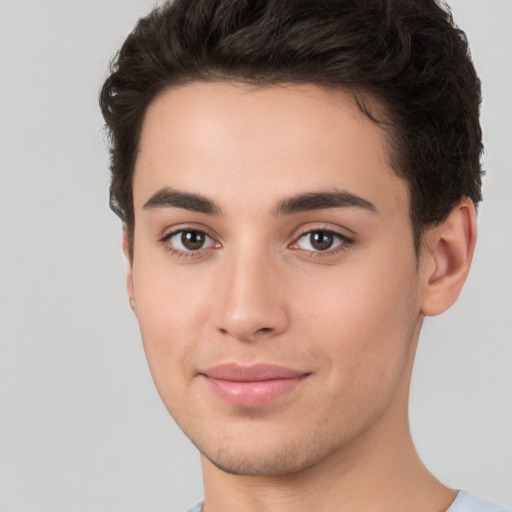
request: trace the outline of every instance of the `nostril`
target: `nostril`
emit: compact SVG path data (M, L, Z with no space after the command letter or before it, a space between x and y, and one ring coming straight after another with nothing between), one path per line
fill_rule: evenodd
M286 309L278 300L268 301L266 296L254 294L254 286L243 290L243 297L238 294L231 294L225 304L220 304L215 309L213 320L216 332L224 338L231 338L242 341L254 341L275 336L285 331L288 325L288 315Z

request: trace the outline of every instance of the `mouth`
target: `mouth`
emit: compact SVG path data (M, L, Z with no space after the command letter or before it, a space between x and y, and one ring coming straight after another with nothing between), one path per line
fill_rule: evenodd
M260 364L249 366L245 366L234 363L227 363L212 367L201 373L211 391L225 402L236 407L245 408L254 408L266 405L291 392L301 384L310 374L309 373L271 364Z

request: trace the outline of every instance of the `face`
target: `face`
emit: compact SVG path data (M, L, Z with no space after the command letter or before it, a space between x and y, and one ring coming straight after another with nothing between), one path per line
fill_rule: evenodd
M371 431L378 432L391 415L406 415L406 392L416 337L421 323L417 265L409 218L407 186L388 166L385 133L360 113L350 95L305 85L256 88L240 84L214 83L174 87L158 97L148 110L143 127L133 183L135 213L134 256L127 286L133 298L149 365L159 393L174 419L209 461L229 472L250 475L280 475L310 467L328 458L341 456Z

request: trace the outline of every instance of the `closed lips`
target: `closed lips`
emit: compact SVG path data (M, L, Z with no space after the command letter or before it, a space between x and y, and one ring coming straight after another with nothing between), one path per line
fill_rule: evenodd
M250 366L243 366L235 364L222 364L209 369L202 373L205 377L210 390L228 404L240 408L256 408L268 404L293 391L310 373L275 365L261 364Z

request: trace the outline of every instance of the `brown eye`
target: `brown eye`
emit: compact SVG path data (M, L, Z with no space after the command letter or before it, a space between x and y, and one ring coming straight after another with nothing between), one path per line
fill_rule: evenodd
M310 239L310 243L313 248L319 251L323 251L327 250L331 248L335 240L333 232L321 231L316 231L309 234Z
M327 230L314 230L316 231L311 231L304 234L295 242L295 248L312 252L325 252L338 247L351 244L351 240L343 235L333 231Z
M205 233L198 231L183 231L181 235L181 242L184 247L189 250L197 250L201 249L205 242Z
M191 230L181 230L173 233L164 239L166 244L170 250L183 253L200 251L200 250L209 248L214 246L215 242L212 238L202 231L189 229Z

